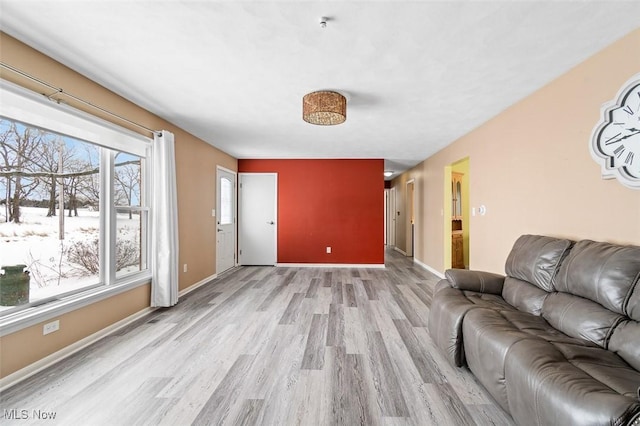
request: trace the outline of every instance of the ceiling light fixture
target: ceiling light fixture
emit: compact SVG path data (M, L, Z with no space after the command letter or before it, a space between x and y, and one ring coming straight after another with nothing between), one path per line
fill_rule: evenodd
M303 98L303 120L309 123L317 125L335 125L343 123L346 119L346 98L339 93L332 91L317 91L305 95Z
M384 172L384 176L387 177L388 177L392 176L394 172L392 171L387 171L389 170L385 171Z

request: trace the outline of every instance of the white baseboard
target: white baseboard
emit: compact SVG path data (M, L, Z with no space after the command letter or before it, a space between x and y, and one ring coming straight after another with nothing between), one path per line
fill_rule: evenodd
M386 265L382 264L349 264L327 263L279 263L275 265L278 267L287 267L310 268L349 268L372 269L384 269Z
M113 324L74 343L27 366L7 376L0 378L0 393L21 381L26 379L60 361L74 354L104 337L153 312L156 308L148 307Z
M402 250L397 247L394 247L394 250L404 255L405 256L407 256L407 253L406 252Z
M217 278L217 274L214 274L184 289L179 292L178 297L181 297L195 290L200 287Z
M430 266L425 264L418 260L414 258L414 263L421 267L425 269L442 279L446 278L445 277L443 273L442 273Z

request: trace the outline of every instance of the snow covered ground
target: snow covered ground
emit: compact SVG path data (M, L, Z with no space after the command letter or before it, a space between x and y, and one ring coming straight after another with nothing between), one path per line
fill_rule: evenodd
M0 266L7 265L25 264L30 272L30 302L98 283L99 275L90 273L79 265L69 262L67 256L69 248L79 241L90 242L99 239L99 212L86 209L78 209L78 217L64 217L64 239L60 240L59 227L59 217L47 217L47 208L21 207L21 224L6 223L4 206L0 206ZM118 238L129 239L137 243L139 239L140 219L136 215L130 220L127 215L118 214Z

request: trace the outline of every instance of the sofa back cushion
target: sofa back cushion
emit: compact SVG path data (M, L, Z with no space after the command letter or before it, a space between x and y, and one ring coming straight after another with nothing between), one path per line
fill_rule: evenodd
M554 283L559 267L574 243L568 240L544 236L532 235L522 235L515 243L506 261L505 268L506 275L533 284L542 289L548 292L555 291Z
M617 245L609 243L584 240L576 243L564 261L556 278L555 286L558 291L545 299L543 306L543 317L553 326L568 335L589 340L617 354L635 369L640 369L640 247Z
M502 291L502 296L505 301L520 311L529 313L537 316L541 315L543 303L549 293L530 283L511 277L506 277L504 283Z
M616 313L627 315L636 321L640 321L640 292L638 288L640 279L640 247L616 245L604 242L596 242L588 240L584 240L576 243L561 266L556 279L555 286L557 291L573 294L591 300Z

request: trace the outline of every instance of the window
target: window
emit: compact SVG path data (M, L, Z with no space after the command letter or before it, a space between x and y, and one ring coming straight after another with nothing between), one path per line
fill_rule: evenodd
M145 163L143 158L122 152L118 152L115 156L114 173L114 205L116 213L115 258L115 268L116 278L136 272L147 270L147 260L146 249L148 217L148 209L144 206L142 178Z
M233 224L233 184L231 180L224 177L220 179L220 211L220 224L224 225Z
M70 110L65 110L50 102L32 98L15 89L6 91L3 85L0 124L0 266L25 265L30 277L28 303L5 303L12 299L2 298L0 317L89 290L149 277L149 199L148 188L149 140Z

